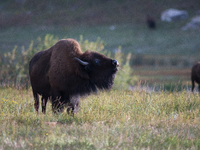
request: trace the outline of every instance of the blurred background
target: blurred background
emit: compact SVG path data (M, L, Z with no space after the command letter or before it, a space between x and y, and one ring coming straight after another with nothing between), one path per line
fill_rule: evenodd
M200 52L200 1L198 0L120 0L55 0L0 0L0 54L1 58L0 62L5 64L5 53L12 52L15 46L20 47L15 51L22 51L29 48L31 41L36 41L39 36L42 40L47 34L52 35L58 39L67 38L73 38L80 41L80 38L91 41L96 41L100 38L104 44L104 49L113 55L119 51L123 54L124 58L130 53L131 54L129 63L132 70L131 75L136 81L130 86L133 88L139 85L146 85L153 86L163 84L167 88L171 88L179 85L180 87L187 86L191 86L190 79L191 68L194 63L199 60ZM171 8L172 12L167 11Z

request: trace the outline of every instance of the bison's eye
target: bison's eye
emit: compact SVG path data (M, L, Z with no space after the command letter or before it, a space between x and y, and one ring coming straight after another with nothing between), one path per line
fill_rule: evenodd
M94 59L94 64L99 66L100 64L100 60L98 59Z

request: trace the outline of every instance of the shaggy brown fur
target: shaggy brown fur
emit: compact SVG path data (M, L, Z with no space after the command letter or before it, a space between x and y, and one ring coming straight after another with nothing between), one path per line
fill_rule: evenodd
M46 111L46 105L49 98L52 102L52 108L54 112L62 111L64 107L67 107L67 111L77 112L79 104L79 100L80 96L89 94L97 91L97 89L104 90L102 89L108 90L112 87L115 75L118 69L116 68L119 66L118 62L98 53L90 51L82 52L78 42L73 39L64 39L59 41L49 49L40 52L35 55L31 60L29 64L29 73L35 102L34 106L36 111L38 112L39 106L39 98L38 94L42 96L42 112L45 113Z
M195 81L198 85L199 93L200 91L200 62L197 62L192 68L191 76L192 86L192 93L194 91L195 83Z

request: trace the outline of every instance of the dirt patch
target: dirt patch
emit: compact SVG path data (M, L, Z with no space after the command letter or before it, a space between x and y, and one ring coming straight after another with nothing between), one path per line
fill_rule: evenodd
M191 69L187 68L188 69L176 69L166 70L166 68L164 68L161 70L162 69L156 70L146 70L143 68L141 66L139 70L138 68L134 70L134 75L145 76L182 76L189 77L191 72Z

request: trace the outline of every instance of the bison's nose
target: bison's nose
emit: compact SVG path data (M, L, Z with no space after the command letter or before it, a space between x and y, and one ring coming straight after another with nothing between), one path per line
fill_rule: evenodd
M117 60L112 60L112 64L117 67L119 66L119 64Z

